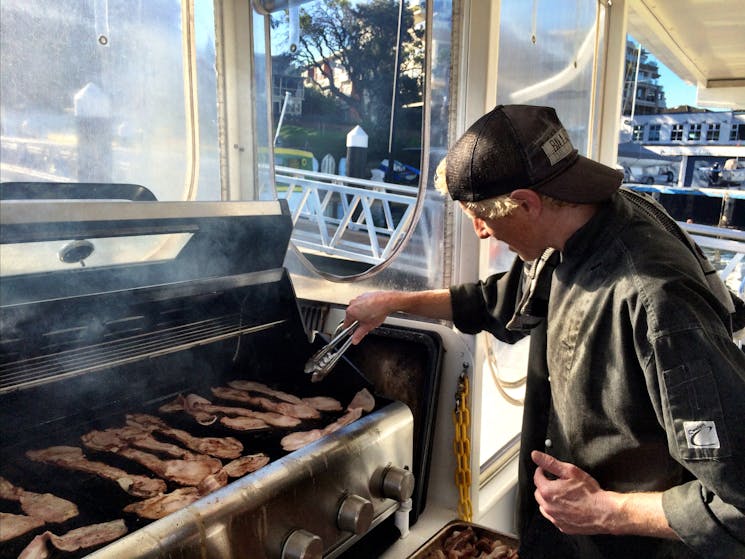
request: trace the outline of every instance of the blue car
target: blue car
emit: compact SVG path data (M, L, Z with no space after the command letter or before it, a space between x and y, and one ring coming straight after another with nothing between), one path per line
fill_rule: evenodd
M396 160L394 160L393 170L391 180L390 182L401 184L418 184L420 173L419 169ZM388 159L383 159L377 168L387 174L388 170Z

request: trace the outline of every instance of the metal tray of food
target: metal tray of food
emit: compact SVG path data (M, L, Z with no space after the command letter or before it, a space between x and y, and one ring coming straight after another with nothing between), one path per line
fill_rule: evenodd
M452 557L482 559L517 559L519 543L515 536L498 532L488 528L469 522L454 520L447 524L407 559L448 559Z

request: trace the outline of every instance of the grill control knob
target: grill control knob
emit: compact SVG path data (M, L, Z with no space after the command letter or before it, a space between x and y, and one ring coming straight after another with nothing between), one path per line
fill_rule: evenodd
M410 471L397 467L391 466L383 473L382 492L384 497L396 500L402 502L410 498L413 493L415 480L413 475Z
M305 530L299 529L292 532L288 537L285 542L282 550L281 559L322 559L323 553L323 543L320 537Z
M365 533L371 525L373 517L373 505L369 500L357 495L348 495L342 502L338 511L337 520L337 525L340 530L360 535Z

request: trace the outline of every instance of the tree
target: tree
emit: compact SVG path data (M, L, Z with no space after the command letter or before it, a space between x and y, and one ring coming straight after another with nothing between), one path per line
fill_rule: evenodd
M308 76L316 89L342 103L369 134L371 151L384 152L387 147L395 68L399 7L398 0L372 0L368 2L352 3L348 0L327 0L300 12L300 36L296 51L290 55L296 67L308 70ZM406 8L403 13L402 49L398 79L397 107L421 100L423 75L423 30L414 30L414 15ZM345 78L343 83L339 78L340 74Z

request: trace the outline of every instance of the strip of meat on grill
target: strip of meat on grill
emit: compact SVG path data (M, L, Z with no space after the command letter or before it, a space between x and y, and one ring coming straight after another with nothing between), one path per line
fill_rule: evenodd
M232 478L238 478L258 470L268 464L270 460L269 456L262 453L256 453L258 454L247 455L232 461L224 466L223 470L227 472L228 476Z
M232 387L212 387L212 393L217 397L228 400L242 402L261 409L300 419L316 419L320 417L319 411L304 403L292 403L284 401L276 401L265 397L257 396L253 396L247 391L236 388Z
M301 419L296 416L290 415L283 412L260 412L242 407L226 406L220 406L214 405L208 400L192 394L186 397L187 405L193 406L197 410L201 410L211 413L221 413L227 416L234 416L254 418L262 420L268 425L283 428L296 426L301 423ZM213 394L219 398L230 399L224 397L220 388L212 388Z
M334 398L323 396L300 398L291 394L273 389L262 383L246 380L235 380L228 383L231 388L249 392L255 392L271 396L277 399L296 404L305 404L319 411L340 411L343 409L341 403Z
M241 407L213 405L211 401L196 394L190 394L185 397L180 395L175 401L160 407L159 411L164 412L183 411L195 418L200 424L210 425L218 419L220 423L230 428L243 431L267 429L271 426L286 428L297 426L301 422L299 418L275 412L261 412ZM223 397L218 389L217 397Z
M30 516L51 523L61 523L80 514L77 506L72 502L49 493L42 494L28 491L14 485L5 478L0 477L0 497L19 502L23 511Z
M303 447L344 426L349 424L358 419L362 416L363 412L369 412L373 410L375 405L375 401L373 396L366 388L358 392L347 407L347 411L339 418L322 429L315 429L307 431L298 431L287 435L281 439L280 443L283 449L287 451L293 451Z
M162 518L169 514L197 501L202 496L196 487L183 487L175 490L169 493L166 493L124 506L124 512L133 513L140 517L154 520Z
M264 430L269 428L268 424L260 418L243 416L235 417L219 416L215 413L209 413L199 408L199 404L205 405L205 403L212 404L208 400L192 394L186 397L179 395L174 401L164 405L159 408L160 413L166 413L185 412L196 420L201 425L211 425L219 419L222 424L230 428L243 431L260 430Z
M245 380L235 380L228 383L230 387L240 390L245 391L255 392L271 396L276 399L285 401L290 403L299 404L302 402L300 398L294 395L284 392L272 389L265 384L253 381Z
M135 426L151 432L156 432L176 440L193 451L224 459L234 459L240 457L243 451L243 443L232 437L196 437L185 431L173 428L157 417L145 414L127 414L126 419L128 425Z
M176 399L171 402L161 405L158 410L161 413L171 414L185 411L190 415L201 425L208 426L213 424L217 421L218 417L217 415L194 409L193 406L189 406L182 395L179 395ZM261 420L261 428L267 428L268 426Z
M8 541L44 525L44 519L36 518L30 516L0 512L0 542Z
M59 536L49 531L36 536L21 553L18 559L46 559L49 555L49 550L47 545L49 541L57 550L69 553L90 548L114 541L127 533L128 529L122 518L111 521L77 528Z
M218 459L201 455L196 459L168 459L164 460L152 454L129 447L127 442L120 437L115 430L107 430L103 431L92 431L83 435L81 439L86 447L96 451L111 452L139 463L152 471L161 478L183 485L197 486L205 477L218 471L222 468L222 463Z
M238 478L258 470L270 462L270 458L266 454L260 453L249 455L234 460L225 465L220 471L205 478L197 487L201 495L205 495L227 485L228 478Z
M163 480L130 473L102 462L92 461L86 459L81 448L68 446L55 446L44 449L27 451L26 456L33 461L45 463L68 469L97 475L103 478L116 482L124 491L133 496L142 498L152 497L166 491L166 485Z
M303 403L319 411L325 411L330 412L341 411L343 408L340 402L333 398L325 396L318 396L314 397L307 397L302 399Z

